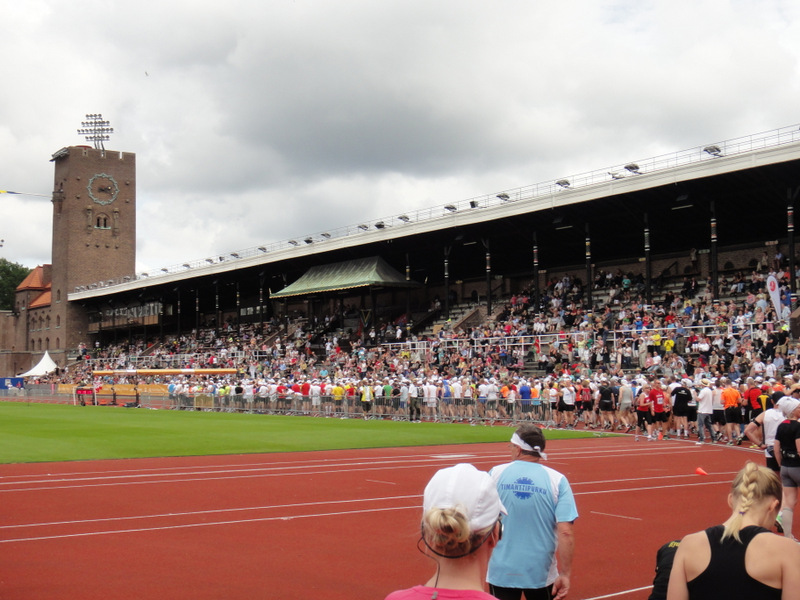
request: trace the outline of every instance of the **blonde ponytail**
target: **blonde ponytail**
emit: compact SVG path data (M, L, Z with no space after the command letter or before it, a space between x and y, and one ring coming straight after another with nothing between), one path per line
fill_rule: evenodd
M421 526L423 542L434 554L446 558L460 558L466 556L474 551L485 541L487 534L495 525L481 531L470 531L469 521L463 512L456 508L432 508L424 514Z

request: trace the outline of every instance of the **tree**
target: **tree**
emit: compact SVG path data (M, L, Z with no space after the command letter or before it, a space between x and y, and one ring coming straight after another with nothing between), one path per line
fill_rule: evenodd
M15 291L18 286L32 270L19 264L11 262L4 258L0 258L0 310L13 310L14 306Z

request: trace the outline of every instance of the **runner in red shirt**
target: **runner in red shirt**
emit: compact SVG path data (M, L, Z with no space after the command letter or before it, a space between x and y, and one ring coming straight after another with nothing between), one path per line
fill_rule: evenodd
M311 385L310 381L306 378L300 386L300 392L302 399L302 408L303 414L309 414L310 408L310 391Z
M669 432L668 425L671 408L669 397L664 390L660 379L656 378L651 382L651 390L649 395L649 399L651 403L651 411L656 427L660 427L664 439L669 439Z
M754 379L749 376L746 380L746 385L747 389L744 393L744 398L747 400L746 405L748 417L748 422L751 421L760 414L763 410L760 399L762 391L760 386L761 384L761 378Z

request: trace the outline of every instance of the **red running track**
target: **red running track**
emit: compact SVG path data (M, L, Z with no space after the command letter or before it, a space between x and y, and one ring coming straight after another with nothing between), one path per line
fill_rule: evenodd
M474 445L232 456L0 465L0 597L4 600L57 599L186 599L319 598L329 600L382 599L389 591L425 582L433 571L432 563L416 550L422 490L435 470L460 462L471 462L485 470L508 459L507 444ZM643 599L650 593L656 551L662 543L719 522L728 516L726 498L733 475L749 459L764 461L758 453L734 447L703 446L678 441L636 442L630 437L550 442L548 465L567 474L576 495L580 517L576 523L576 554L570 599L610 598ZM702 467L709 475L696 475L696 467Z

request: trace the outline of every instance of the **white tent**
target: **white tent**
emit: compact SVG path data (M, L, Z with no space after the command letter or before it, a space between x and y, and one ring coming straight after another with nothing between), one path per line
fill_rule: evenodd
M54 362L46 350L44 355L41 359L38 364L28 371L18 376L18 377L43 376L57 369L58 365Z

